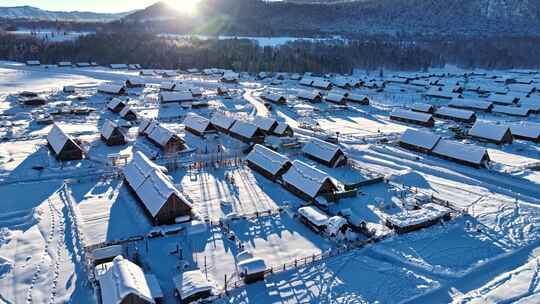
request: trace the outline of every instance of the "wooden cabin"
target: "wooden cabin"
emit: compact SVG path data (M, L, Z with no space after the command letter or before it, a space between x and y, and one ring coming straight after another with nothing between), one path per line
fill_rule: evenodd
M119 115L124 119L129 121L133 121L137 120L138 116L136 112L129 106L125 106L120 112Z
M106 84L101 84L98 88L98 92L100 93L112 95L123 95L127 93L127 92L126 88L122 85L111 84L105 83Z
M63 131L58 125L54 124L51 129L47 136L48 145L55 154L57 159L61 161L79 160L83 158L84 152L78 143Z
M152 121L149 125L144 131L144 133L150 141L167 153L172 153L182 151L186 149L187 147L184 140L175 133L159 124L157 121Z
M513 137L509 127L505 125L500 125L487 122L483 121L477 121L473 126L468 132L468 135L472 137L480 140L489 142L494 143L499 145L506 144L511 144L513 140Z
M108 102L107 107L109 110L115 113L117 113L121 112L124 107L126 107L126 103L125 101L118 98L113 98L112 100Z
M193 113L189 113L185 118L183 122L185 127L186 131L190 132L193 134L201 137L211 133L215 133L219 130L211 123L209 119Z
M283 186L298 197L306 201L314 201L317 197L321 196L330 201L335 200L335 193L338 189L335 183L328 174L318 169L298 160L294 160L291 167L289 169L283 176Z
M342 149L338 146L334 144L326 142L316 138L311 138L303 147L302 151L307 157L325 165L329 167L337 167L343 165L347 163L347 158L344 153Z
M436 144L436 145L432 152L439 157L453 161L462 164L478 168L486 165L490 160L489 156L485 148L442 139Z
M408 110L397 109L390 112L390 119L393 120L413 124L419 125L427 127L433 127L435 123L434 118L429 114L416 112Z
M434 116L438 118L456 121L466 123L474 123L477 118L475 112L467 110L459 109L448 107L440 107L435 111Z
M145 155L139 151L134 154L132 161L124 167L123 171L125 180L130 189L135 195L152 221L154 225L174 224L179 217L191 216L192 205L174 186L171 178L164 174L163 168L150 161Z
M282 175L289 169L292 164L289 159L285 156L274 151L262 145L256 144L246 158L247 164L252 170L256 171L267 178L273 181L276 181L282 178Z
M402 135L397 143L403 148L424 153L430 153L434 148L442 137L433 133L411 129L407 129Z
M242 121L236 120L232 126L229 131L230 136L247 143L263 143L265 138L265 134L263 130L262 130L254 124Z
M228 134L231 128L235 122L235 120L233 117L225 115L225 114L218 112L214 114L210 120L211 123L221 132Z
M101 134L101 139L109 146L122 145L127 142L126 138L127 136L123 130L116 124L110 120L106 120L102 127Z

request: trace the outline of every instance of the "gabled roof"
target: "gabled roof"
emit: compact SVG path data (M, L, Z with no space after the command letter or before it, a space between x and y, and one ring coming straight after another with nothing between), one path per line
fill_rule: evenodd
M98 90L100 92L102 92L112 94L120 94L120 93L124 88L124 86L115 84L104 83L104 84L99 85Z
M423 113L400 109L396 109L391 112L390 116L393 117L398 117L403 119L414 120L412 121L426 122L430 121L432 119L432 115L430 114Z
M298 213L308 220L308 221L317 226L321 226L326 225L328 224L329 218L325 213L318 208L314 206L305 206L307 207L302 207L297 210Z
M188 91L179 92L177 91L173 92L169 92L165 91L166 92L160 92L160 99L164 102L176 102L191 101L194 99L192 93Z
M523 107L507 106L497 105L493 107L492 112L495 113L505 114L514 116L518 116L525 117L529 115L531 110L529 107Z
M211 121L211 123L219 127L227 130L231 128L231 127L235 121L233 117L217 112L212 116Z
M316 90L309 91L305 90L298 90L297 93L297 97L300 98L310 100L312 100L316 98L321 95L320 91Z
M177 135L172 131L168 129L156 122L152 122L150 126L147 128L146 132L149 138L163 147L164 146L168 143L170 139Z
M468 135L481 138L486 139L497 141L502 140L505 134L509 131L509 127L505 125L499 125L482 121L477 121L469 131Z
M136 113L130 106L126 106L124 107L123 107L119 114L122 117L124 117L131 112L136 115Z
M452 99L449 104L449 106L457 108L467 108L481 110L488 110L492 105L492 103L490 102L473 99Z
M475 112L467 110L458 109L447 107L441 107L436 110L435 114L454 118L467 120L473 118L471 117L475 116Z
M321 188L325 183L329 181L337 188L334 182L329 175L322 171L305 163L298 160L294 160L291 167L283 176L283 180L313 198L317 195Z
M122 104L126 105L126 102L118 98L113 98L112 100L108 102L107 107L112 110L118 106L118 105Z
M345 94L341 93L334 92L330 92L325 96L325 100L330 102L339 103L343 102L344 98L345 98Z
M522 122L524 123L510 125L510 130L513 135L532 139L539 139L540 137L540 124L531 123L527 122Z
M198 132L203 133L206 131L211 124L210 120L194 113L191 113L187 114L183 122L184 125Z
M427 113L434 109L433 105L425 103L421 103L417 102L415 103L413 103L410 107L410 109L415 111Z
M516 97L512 95L492 94L486 98L487 101L499 104L506 104L510 105L515 103L519 98Z
M304 153L311 156L328 162L332 160L337 153L343 152L340 147L331 143L326 142L316 138L311 138L304 146L302 150Z
M285 156L274 151L261 145L257 144L248 155L245 159L265 170L273 175L277 174L290 160Z
M103 303L120 304L124 298L131 294L135 295L140 298L150 303L155 303L152 293L144 273L139 266L121 256L116 256L111 263L107 263L108 267L102 267L105 265L99 265L96 268L96 272L100 287L102 300Z
M287 129L290 126L287 123L283 122L278 122L278 124L274 131L274 133L280 135L284 133Z
M75 143L59 126L55 124L53 124L53 125L47 136L47 140L49 144L52 148L56 154L60 153L65 145L69 140L75 144Z
M185 271L180 275L173 278L175 285L176 290L180 293L180 299L186 299L195 294L212 290L214 286L210 281L206 279L203 273L198 269L190 271Z
M162 82L160 85L160 89L164 90L168 90L170 91L174 90L177 84L175 82L169 81L165 81L167 82Z
M402 135L399 141L403 143L425 149L432 150L442 137L433 133L415 130L413 129L407 129Z
M231 126L230 132L240 135L246 138L252 138L256 133L259 129L256 125L247 122L236 120L232 127Z
M106 120L102 127L101 134L105 139L109 139L110 137L113 133L116 128L118 128L118 125L113 122L109 120Z
M369 97L365 95L355 93L351 93L347 95L346 99L355 102L361 102L366 99L369 101Z
M173 185L169 177L162 173L164 169L149 160L145 155L138 151L134 155L132 161L124 167L123 171L126 179L152 217L155 217L171 196L175 195L183 201L183 203L191 207L191 205Z
M255 116L255 117L252 122L253 122L253 124L260 128L260 129L265 131L269 131L273 128L271 127L277 124L277 122L275 119L261 116Z
M525 107L530 109L534 111L540 111L540 97L531 97L527 98L524 98L520 99L520 103L521 107Z
M469 145L457 142L441 139L438 143L433 150L433 153L455 159L465 161L469 163L480 165L483 159L487 152L485 148L472 145Z

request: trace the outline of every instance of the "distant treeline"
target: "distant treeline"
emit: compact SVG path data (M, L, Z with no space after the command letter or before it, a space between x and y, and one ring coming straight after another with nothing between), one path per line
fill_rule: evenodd
M254 41L237 39L229 40L214 39L204 40L194 38L186 39L164 38L152 34L127 32L119 33L110 33L100 32L94 35L84 36L75 41L57 42L45 42L27 36L0 34L0 58L10 60L23 61L31 59L40 59L43 63L95 61L101 64L118 63L138 63L147 68L179 69L217 67L251 72L264 71L277 71L300 72L304 71L350 73L353 68L368 69L382 68L408 70L424 70L430 67L439 67L449 63L468 68L534 68L540 66L540 38L460 39L450 41L444 40L401 41L377 36L369 36L364 39L346 42L341 41L319 42L297 41L275 48L258 46Z

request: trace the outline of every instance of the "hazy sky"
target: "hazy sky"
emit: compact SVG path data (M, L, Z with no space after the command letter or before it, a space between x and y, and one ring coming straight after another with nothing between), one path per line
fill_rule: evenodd
M48 10L73 11L71 10L102 12L122 12L144 8L158 1L159 0L0 0L0 6L19 6L28 5L37 7ZM175 2L181 3L182 0L175 0Z

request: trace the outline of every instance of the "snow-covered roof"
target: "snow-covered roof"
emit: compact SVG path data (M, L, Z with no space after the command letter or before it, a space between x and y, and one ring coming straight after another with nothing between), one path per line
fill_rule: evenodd
M500 125L491 123L484 121L478 120L469 131L468 135L481 138L497 141L501 140L509 129L509 127L505 125Z
M325 79L317 78L315 78L312 83L311 85L314 87L318 88L325 89L331 86L331 82Z
M263 272L267 270L267 267L265 262L262 258L256 257L252 257L254 258L244 260L240 262L237 264L239 272L241 273L245 273L247 275L255 274Z
M467 120L471 119L475 114L475 112L467 110L458 109L449 107L441 107L436 110L435 114L449 117Z
M326 214L318 208L314 206L305 206L307 207L302 207L297 210L299 214L303 216L306 219L313 224L317 226L321 226L326 225L328 224L329 218Z
M290 126L287 123L283 122L278 122L278 124L274 131L274 133L280 135L284 133L287 129Z
M286 99L287 98L283 95L282 95L275 93L268 92L264 92L260 95L263 99L264 98L273 102L279 102L281 98L282 99Z
M274 175L286 165L289 161L288 157L278 153L264 146L258 144L253 147L251 152L247 155L246 160L251 162L264 169L273 175Z
M259 116L255 116L252 122L258 127L262 130L267 131L267 132L271 130L273 125L274 126L277 123L275 119L267 117Z
M505 104L510 105L515 103L518 98L516 96L512 95L492 94L486 98L487 101L492 102L498 104Z
M438 98L450 99L455 98L459 96L459 94L454 93L452 90L448 89L443 90L439 87L430 87L424 94L427 96Z
M122 245L112 245L104 247L95 249L92 252L92 257L94 261L97 261L107 259L112 259L115 257L123 254L124 250Z
M525 84L509 84L508 87L510 91L528 94L533 92L536 90L536 86L535 85Z
M62 67L71 66L72 64L71 62L67 61L60 61L59 63L58 61L58 66Z
M39 65L41 64L39 60L29 60L25 62L27 63L25 64L30 65Z
M415 210L404 211L396 214L390 215L387 219L392 225L401 228L405 228L422 224L423 223L433 221L442 218L447 215L450 214L451 210L445 207L433 203L429 203L422 206L422 208Z
M464 161L475 164L481 164L483 157L487 153L485 148L472 145L463 144L458 142L441 139L437 144L433 150L433 153L443 156L449 157L455 159Z
M303 147L302 151L306 154L314 157L328 162L331 161L338 152L342 151L340 147L334 144L326 142L316 138L311 138Z
M369 100L369 97L365 95L356 93L351 93L347 95L346 99L355 102L361 102L365 100L365 99Z
M138 151L134 156L131 162L125 166L123 172L127 181L142 202L150 214L155 217L167 201L172 195L175 195L183 201L186 205L190 206L190 204L174 186L169 177L164 174L161 167L158 166L149 160L145 155Z
M457 108L467 108L481 110L487 110L492 106L491 102L484 101L472 99L452 99L448 105Z
M214 125L222 128L228 130L232 126L235 121L236 120L232 117L218 112L216 112L212 117L210 121Z
M171 81L164 81L166 82L161 82L160 87L161 90L167 90L171 91L174 90L177 84L175 82Z
M50 145L53 149L56 154L60 153L67 142L72 140L58 125L54 124L53 125L47 136L47 140Z
M291 167L283 176L283 180L289 184L302 191L308 195L313 198L317 195L321 188L324 183L328 181L332 182L335 187L335 184L328 174L299 160L294 160Z
M118 98L113 98L112 100L108 102L107 107L112 110L118 106L118 105L123 104L124 104L125 107L126 102Z
M133 77L129 78L125 81L129 81L132 85L138 85L142 86L146 85L146 81L144 79Z
M412 129L408 129L401 135L400 142L425 149L432 150L442 137L433 133L427 132Z
M540 138L540 124L538 124L527 122L522 122L522 123L510 125L510 129L512 134L516 136L526 137L527 138L536 139Z
M428 113L429 112L433 109L433 105L425 103L416 102L411 105L410 109L415 111Z
M101 134L105 139L109 139L110 137L113 133L116 128L118 128L117 124L109 120L106 120L102 127Z
M170 139L177 135L172 131L163 126L156 122L153 122L147 129L146 134L147 132L148 138L149 138L158 143L159 145L164 146L168 143Z
M124 117L130 113L130 112L135 114L136 116L136 112L129 106L124 106L126 107L123 107L119 114L122 117Z
M529 115L531 110L529 107L523 107L507 106L497 105L493 107L492 112L495 113L505 114L515 116L520 116L525 117Z
M144 118L140 121L138 128L138 132L142 135L149 126L153 120L148 119Z
M191 101L194 99L192 93L189 91L178 91L170 92L166 91L164 92L160 92L160 100L163 102L176 102Z
M146 69L144 69L140 71L140 75L145 76L155 76L155 74L154 70Z
M120 94L120 93L124 88L124 86L122 85L106 83L99 85L98 90L100 92L111 94Z
M320 96L322 96L321 95L320 91L316 90L309 91L305 90L297 90L297 97L302 99L313 100Z
M183 272L182 274L173 278L175 285L176 290L180 293L181 299L185 299L191 296L201 292L205 292L213 290L214 286L211 281L207 280L201 270L197 269L196 270L188 271Z
M524 98L520 99L520 103L521 107L525 107L530 109L534 111L540 111L540 97L531 97L527 98Z
M185 118L183 122L185 126L190 128L201 133L203 133L208 130L207 129L211 123L210 124L210 120L194 113L189 113Z
M397 117L399 118L411 120L423 122L428 122L432 119L432 115L424 113L412 111L410 110L396 109L391 112L390 116L393 117Z
M255 125L254 124L238 120L236 120L232 127L231 126L230 132L240 135L246 138L252 138L256 133L259 128Z
M96 269L97 276L100 286L102 302L110 304L118 304L122 303L123 299L129 295L132 294L150 303L155 303L149 286L143 271L139 266L121 256L116 256L113 261L106 266L99 265Z
M113 69L127 69L128 67L128 65L126 64L110 64L110 68Z
M339 103L343 102L345 95L344 93L330 92L325 96L325 100L330 102Z
M313 82L314 81L313 78L309 77L303 77L300 81L299 83L302 85L311 86L311 85Z
M328 219L328 222L326 230L326 231L331 234L337 234L340 229L344 226L348 224L347 220L344 217L340 216L333 216Z
M239 79L239 74L234 72L227 72L222 76L222 80L229 81L238 81Z

